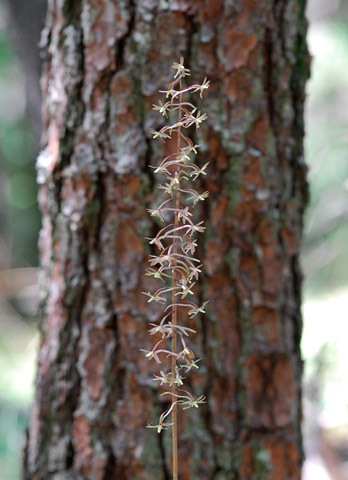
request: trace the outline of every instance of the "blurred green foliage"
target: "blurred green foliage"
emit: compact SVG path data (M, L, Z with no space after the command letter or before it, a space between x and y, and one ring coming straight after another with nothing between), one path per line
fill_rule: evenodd
M37 189L35 177L35 144L28 121L25 117L25 103L22 73L14 55L6 40L6 29L0 12L0 175L5 176L5 193L1 195L0 201L5 203L0 206L6 220L5 225L1 225L1 234L5 236L9 249L0 250L1 267L8 268L34 266L38 264L37 242L40 220L37 204ZM24 432L28 417L27 410L32 394L32 382L35 356L33 347L34 329L29 327L10 305L4 307L6 301L0 296L0 323L2 331L0 338L0 480L19 480L21 473L21 461L24 442ZM0 242L0 249L5 247Z
M8 186L5 197L8 205L8 234L10 241L11 254L9 260L9 267L37 266L38 262L37 239L40 226L40 217L37 205L37 189L35 177L35 142L31 133L30 125L25 117L24 111L25 101L22 74L14 56L6 41L5 34L5 28L0 28L0 89L2 93L0 97L0 152L2 167L5 171Z
M307 230L303 250L303 261L305 272L306 295L311 297L323 294L346 285L348 278L346 266L348 261L347 235L348 231L348 164L347 160L348 144L347 126L348 120L348 94L347 90L348 80L348 64L347 60L348 38L347 24L337 12L330 20L316 22L311 26L308 37L310 51L313 57L312 64L312 75L307 88L308 96L306 118L306 135L305 142L307 163L309 163L309 173L311 200L306 217Z
M24 439L23 432L27 423L27 413L26 409L20 409L7 402L1 402L0 407L0 426L1 430L0 439L0 480L16 480L20 478L21 472L21 458L24 445Z

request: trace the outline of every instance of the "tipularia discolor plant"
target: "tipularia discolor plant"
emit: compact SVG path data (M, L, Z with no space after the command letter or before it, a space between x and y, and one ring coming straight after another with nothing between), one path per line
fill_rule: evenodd
M166 101L152 107L172 122L157 131L151 130L153 137L169 142L175 142L175 146L171 145L173 152L159 162L159 166L153 167L155 173L165 178L159 188L164 192L164 199L158 207L149 210L150 215L159 218L164 225L149 243L157 247L159 254L150 256L150 266L146 274L162 281L164 285L153 292L143 292L148 297L148 302L156 302L164 306L163 316L158 324L152 324L149 333L155 337L154 347L149 351L144 350L146 357L155 361L160 367L159 374L154 376L154 380L169 387L162 395L171 397L171 406L160 415L157 425L148 425L149 428L155 428L159 434L162 429L172 427L172 460L173 480L178 480L178 440L177 425L178 405L184 409L197 408L206 401L204 396L195 397L184 387L184 376L193 368L198 368L198 361L188 344L188 338L196 332L187 326L187 321L200 314L205 313L206 302L199 306L189 298L194 294L193 288L199 277L202 265L195 255L197 244L196 234L205 231L202 221L195 223L192 219L194 206L208 197L208 191L200 193L193 188L192 184L199 177L206 174L208 163L200 167L194 162L199 145L194 144L187 130L194 126L198 130L207 116L203 114L186 98L187 94L199 93L200 98L209 86L209 81L205 78L201 84L183 85L184 79L190 75L190 70L185 67L182 57L179 63L174 63L172 67L175 71L174 78L165 92Z

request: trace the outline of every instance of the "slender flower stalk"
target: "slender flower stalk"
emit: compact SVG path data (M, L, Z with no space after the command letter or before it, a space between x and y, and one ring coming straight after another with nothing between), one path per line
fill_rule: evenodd
M160 415L158 425L148 425L148 428L156 428L158 433L172 426L172 462L173 480L178 480L178 406L185 410L193 407L198 408L206 399L202 395L195 399L190 392L181 388L184 384L183 372L187 373L193 368L198 368L198 360L187 344L187 337L195 333L193 329L179 323L185 316L187 321L199 314L205 313L206 301L201 307L189 299L194 294L193 288L199 278L201 263L194 255L197 245L196 234L204 232L203 222L194 223L192 210L195 205L208 197L209 192L199 193L192 187L192 183L201 175L206 175L207 164L200 168L194 160L199 145L194 145L186 130L193 126L198 130L207 116L198 111L194 104L184 98L186 94L199 92L201 99L204 91L210 86L206 78L202 83L183 87L184 78L190 75L190 70L184 66L183 57L179 63L172 64L175 71L173 80L165 92L167 101L153 105L153 109L168 119L174 118L173 123L163 126L159 131L149 130L154 138L159 138L165 141L176 142L176 151L163 159L157 167L151 166L155 174L164 176L164 181L159 187L166 197L157 208L148 209L151 216L157 217L163 222L168 223L148 242L159 250L159 254L149 256L150 267L145 274L161 280L166 285L153 292L142 292L148 297L148 302L154 302L165 305L164 315L158 324L151 323L150 334L159 337L150 351L142 350L149 360L153 359L161 367L160 374L154 376L154 380L171 388L162 394L171 396L171 407ZM171 414L171 422L165 421Z

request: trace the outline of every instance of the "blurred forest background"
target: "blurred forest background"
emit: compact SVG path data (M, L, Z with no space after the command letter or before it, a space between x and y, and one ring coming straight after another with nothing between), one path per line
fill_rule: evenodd
M348 480L348 349L346 345L348 329L347 317L348 305L348 167L348 0L309 0L308 15L310 23L308 39L312 59L311 78L307 86L306 127L306 160L309 165L311 203L307 211L302 264L305 273L303 355L306 363L304 385L304 429L307 460L304 469L304 480ZM35 325L39 300L37 243L40 226L40 217L37 207L37 193L35 163L39 148L40 121L38 116L39 92L37 85L39 56L31 57L30 42L35 46L38 42L43 15L35 15L35 9L13 25L11 11L20 0L0 2L0 329L0 480L20 480L23 433L28 417L28 409L33 393L33 383L38 340ZM20 35L22 21L35 23L29 34ZM31 2L39 8L43 0Z

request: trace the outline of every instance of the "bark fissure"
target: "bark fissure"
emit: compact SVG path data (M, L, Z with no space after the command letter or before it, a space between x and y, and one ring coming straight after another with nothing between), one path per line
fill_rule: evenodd
M125 62L124 56L126 45L130 37L133 32L136 18L136 8L137 6L135 0L129 0L128 10L130 14L130 18L128 24L126 33L122 37L118 42L117 45L115 62L116 64L116 71L122 70L124 68Z
M275 135L276 135L276 120L274 100L274 80L275 74L273 64L273 48L274 42L273 35L273 31L270 27L266 27L264 35L264 91L266 96L267 108L268 115L270 124Z
M109 453L108 460L106 465L104 474L102 480L114 480L115 476L114 474L116 467L116 460L114 455L113 452L110 451Z
M185 58L185 63L189 69L192 69L192 66L194 58L194 44L199 27L199 23L198 23L196 15L191 15L187 14L186 17L188 23L187 34L187 48Z

